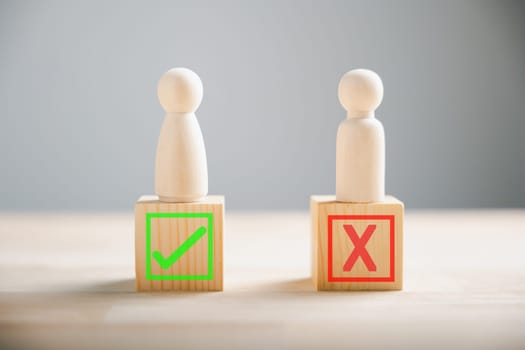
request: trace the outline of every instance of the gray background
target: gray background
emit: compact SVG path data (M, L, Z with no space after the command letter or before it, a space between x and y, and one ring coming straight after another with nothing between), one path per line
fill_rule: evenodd
M0 9L0 90L1 104L0 147L1 153L0 210L131 210L138 195L153 193L155 147L164 114L156 99L156 81L166 69L183 65L197 71L204 83L204 100L197 113L206 142L211 194L226 194L228 209L307 209L309 195L335 192L335 137L338 123L346 116L337 99L337 84L342 73L361 66L377 71L383 79L386 97L375 114L385 125L387 144L387 192L402 198L409 208L471 207L525 207L525 140L525 7L522 2L494 1L385 1L381 2L321 1L228 1L142 2L2 1Z

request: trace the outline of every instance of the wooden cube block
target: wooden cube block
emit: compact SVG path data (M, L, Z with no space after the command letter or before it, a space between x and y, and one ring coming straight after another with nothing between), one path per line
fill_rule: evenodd
M317 290L402 290L403 232L403 218L404 206L402 202L392 196L386 196L384 202L368 203L348 203L335 201L335 196L311 196L312 238L312 277Z
M204 201L188 203L174 203L160 202L157 196L143 196L137 202L135 208L135 249L136 289L140 291L170 291L174 290L197 291L223 291L223 246L224 196L208 196Z

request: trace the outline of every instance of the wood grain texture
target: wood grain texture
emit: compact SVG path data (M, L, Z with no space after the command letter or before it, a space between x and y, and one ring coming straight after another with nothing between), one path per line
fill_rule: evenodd
M404 207L402 202L391 196L386 196L384 202L368 203L351 203L335 201L335 196L311 196L312 244L312 279L317 290L402 290L403 258L403 215ZM371 233L369 240L364 244L365 250L348 268L344 267L347 260L357 247L346 232L348 224L352 226L356 234L356 240L363 237L364 232L369 228ZM367 266L364 254L369 254L372 265Z
M135 208L135 255L136 289L140 291L172 291L176 290L195 291L221 291L223 287L223 250L222 245L224 213L224 196L208 196L202 202L182 203L174 203L160 202L156 196L143 196L137 202ZM166 259L189 238L199 227L206 227L207 233L199 239L179 258L167 268L162 268L152 256L153 251L159 251ZM213 214L211 236L207 217L150 217L150 245L148 250L146 229L147 225L147 214L157 214L159 213L168 214L192 213ZM210 267L209 258L209 248L211 243L213 247L212 262ZM211 273L211 279L191 279L195 276L206 276ZM149 278L147 271L149 267Z

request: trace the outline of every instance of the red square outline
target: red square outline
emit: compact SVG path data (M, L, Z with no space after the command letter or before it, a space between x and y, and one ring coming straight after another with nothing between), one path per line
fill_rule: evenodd
M328 272L328 282L395 282L395 215L328 215ZM388 277L333 277L333 220L388 220L390 223L390 273Z

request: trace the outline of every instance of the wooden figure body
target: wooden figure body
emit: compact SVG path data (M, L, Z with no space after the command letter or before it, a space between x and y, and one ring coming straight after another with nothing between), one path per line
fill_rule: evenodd
M375 118L374 111L379 105L383 96L383 87L380 78L373 72L362 69L347 72L342 78L339 85L339 98L342 105L347 111L347 119L340 123L337 135L336 164L336 200L344 202L375 202L383 200L385 179L385 150L384 131L381 122Z
M165 110L166 114L161 130L157 147L155 181L155 189L160 201L169 202L188 202L197 201L205 197L208 192L208 181L206 155L204 142L200 127L194 112L202 101L203 90L200 78L191 70L184 68L174 68L165 73L161 78L158 85L158 96L161 104Z

